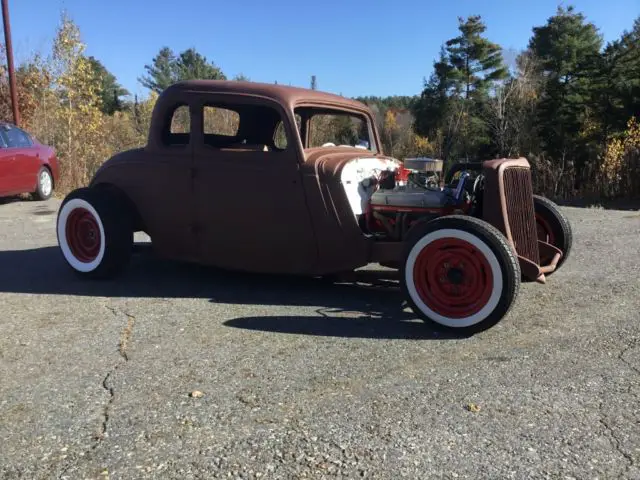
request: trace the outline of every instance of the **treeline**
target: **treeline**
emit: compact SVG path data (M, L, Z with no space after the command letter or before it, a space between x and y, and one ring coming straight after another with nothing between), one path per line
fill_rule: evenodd
M572 8L559 8L544 24L533 28L529 43L510 64L505 61L502 47L489 39L481 16L460 18L458 35L444 42L422 91L413 96L356 97L373 109L386 153L399 157L426 155L444 159L447 164L505 156L526 156L533 165L536 190L553 198L640 196L640 16L617 40L604 45L596 26ZM61 191L86 183L97 167L114 152L145 144L151 112L158 94L173 82L188 79L229 79L220 67L192 48L177 53L165 46L143 68L144 74L137 80L151 92L147 98L134 98L98 60L85 54L79 28L63 13L50 53L35 55L16 67L19 101L23 126L58 150L64 173ZM0 119L12 121L11 108L5 59L0 59ZM242 74L236 74L232 80L250 80ZM310 86L317 86L314 75Z
M395 96L382 97L376 96L363 96L355 97L355 99L364 103L370 106L376 106L383 109L391 109L396 111L411 110L416 104L419 98L419 95L409 96L393 95Z
M619 38L605 45L595 25L572 7L560 8L542 25L534 27L528 44L511 65L505 63L502 47L485 36L486 28L480 16L459 19L459 34L445 42L419 97L406 100L410 112L413 132L429 140L430 153L450 163L461 160L476 161L488 158L526 156L533 165L537 190L555 198L596 197L638 197L640 191L640 15ZM385 99L370 102L385 111L397 111L397 105L387 105ZM387 120L393 121L396 116L386 115Z

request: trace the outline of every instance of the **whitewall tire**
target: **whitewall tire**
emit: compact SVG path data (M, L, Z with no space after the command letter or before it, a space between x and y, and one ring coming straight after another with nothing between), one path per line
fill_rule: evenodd
M130 212L121 196L110 190L82 188L73 191L65 198L58 213L57 222L57 235L59 247L63 257L67 263L74 271L82 276L105 278L120 272L129 262L133 244L133 231Z
M104 257L105 247L105 236L104 227L99 214L87 200L80 198L74 198L65 203L60 210L58 218L57 232L60 248L65 259L73 269L83 273L95 270L101 263Z
M491 225L474 217L456 216L446 216L414 226L408 235L401 271L401 286L409 304L416 314L426 321L447 329L452 329L461 332L474 333L491 327L503 318L510 309L518 293L520 282L520 268L514 252L503 235Z

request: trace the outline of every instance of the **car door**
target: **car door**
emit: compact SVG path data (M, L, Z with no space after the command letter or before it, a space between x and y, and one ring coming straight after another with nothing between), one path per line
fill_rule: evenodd
M145 230L151 237L155 251L163 257L181 260L193 261L198 260L193 226L195 220L192 175L193 147L192 120L188 97L182 97L179 101L162 107L163 111L158 114L159 121L165 121L165 125L155 124L151 128L163 131L145 148L143 157L127 164L127 170L119 173L116 184L126 185L126 191L137 207L142 218ZM104 178L108 181L108 169Z
M300 175L296 143L288 123L283 123L284 111L279 105L263 99L227 94L223 96L208 95L201 100L197 140L194 145L194 182L199 250L202 261L225 268L262 272L303 273L309 270L317 259L317 248ZM287 146L282 144L282 130L287 132ZM279 149L276 145L276 133L279 133Z
M16 184L15 154L14 149L8 147L7 139L4 131L0 128L0 196L12 195L20 192Z
M8 126L5 131L9 147L13 150L14 160L15 187L21 192L33 192L36 186L37 178L41 163L39 158L37 149L33 147L34 142L28 134L20 128L13 126Z

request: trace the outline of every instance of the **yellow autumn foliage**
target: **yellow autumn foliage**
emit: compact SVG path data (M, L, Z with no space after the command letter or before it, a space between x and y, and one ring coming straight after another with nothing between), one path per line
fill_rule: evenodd
M411 125L401 125L398 121L398 114L389 109L384 113L381 135L381 140L386 154L399 158L421 156L430 156L434 154L434 145L425 137L415 134Z
M410 155L415 156L428 156L434 154L434 147L432 143L425 137L416 134L412 134L411 139L411 144Z
M599 172L601 176L601 193L606 196L621 196L633 194L634 187L638 180L640 173L638 158L640 153L640 124L636 117L631 117L627 123L627 128L620 138L613 138L607 143Z
M388 110L385 114L384 125L384 131L390 135L398 129L397 120L396 114L392 110Z

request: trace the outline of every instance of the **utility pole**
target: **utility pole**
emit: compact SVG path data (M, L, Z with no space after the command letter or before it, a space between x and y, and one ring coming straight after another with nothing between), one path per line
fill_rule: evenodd
M8 6L8 0L1 0L2 4L2 10L4 29L5 40L10 90L12 105L14 123L17 127L20 123L20 120L17 97L17 91L15 79L15 75L11 37L10 24Z

